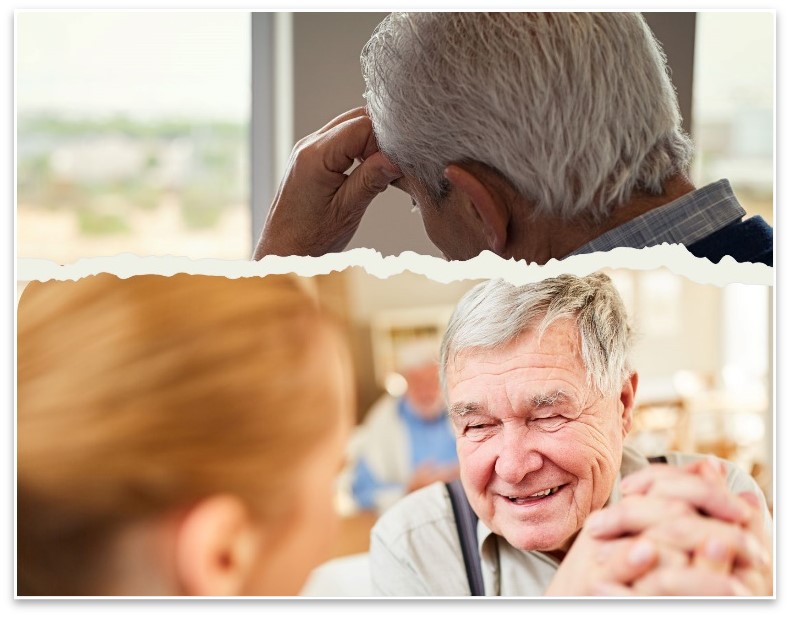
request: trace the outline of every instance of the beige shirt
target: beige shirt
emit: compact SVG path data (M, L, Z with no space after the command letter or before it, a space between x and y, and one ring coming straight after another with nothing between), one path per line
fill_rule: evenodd
M444 484L436 483L402 499L379 519L371 533L370 559L373 588L377 595L402 597L425 596L469 596L470 592L450 499ZM559 562L539 551L523 551L512 546L502 537L491 532L482 521L478 521L478 543L486 595L497 596L542 596L559 566ZM771 529L772 521L762 493L752 478L738 467L725 461L728 468L728 486L733 492L752 491L762 498L767 530ZM620 501L619 479L648 465L648 460L634 449L625 447L620 472L607 504ZM671 453L667 454L669 464L682 465L702 456Z

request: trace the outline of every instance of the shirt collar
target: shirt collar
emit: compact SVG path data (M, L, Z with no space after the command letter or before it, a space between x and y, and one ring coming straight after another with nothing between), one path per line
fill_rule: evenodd
M727 179L723 179L690 192L667 204L634 218L590 241L567 256L609 250L619 247L641 248L665 243L689 246L724 227L741 219L746 213L737 200Z

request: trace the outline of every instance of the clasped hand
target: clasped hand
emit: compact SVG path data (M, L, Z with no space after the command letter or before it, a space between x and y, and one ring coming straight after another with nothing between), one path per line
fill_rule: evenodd
M657 464L628 476L621 483L622 500L590 515L563 561L546 595L687 596L772 595L772 564L770 539L764 525L760 499L753 493L732 494L726 485L724 468L718 460L706 459L681 467Z

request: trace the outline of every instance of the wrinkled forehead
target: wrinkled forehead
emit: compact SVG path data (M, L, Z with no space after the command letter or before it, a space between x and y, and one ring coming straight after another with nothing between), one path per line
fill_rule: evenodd
M452 350L443 369L442 377L445 390L459 379L470 377L477 370L485 370L506 372L519 369L562 367L567 370L576 371L586 379L590 378L581 351L581 342L578 327L574 318L564 317L553 322L541 329L542 320L537 320L532 326L522 330L514 337L501 344L486 346L471 346Z

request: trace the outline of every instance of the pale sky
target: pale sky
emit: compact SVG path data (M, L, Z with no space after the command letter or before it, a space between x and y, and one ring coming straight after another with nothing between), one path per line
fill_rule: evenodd
M120 112L138 116L199 117L245 121L249 118L250 66L250 20L248 12L145 12L113 11L109 12L25 12L16 15L16 97L19 112L55 109L80 114ZM695 108L708 118L729 114L740 104L770 106L773 96L774 54L773 15L769 13L720 12L700 14L698 21L698 44L695 62Z
M695 109L701 106L707 119L729 114L740 105L772 107L774 80L774 15L767 12L711 12L698 15L694 78L695 82L694 103Z
M19 112L53 109L87 115L98 113L125 113L140 117L202 118L248 121L250 105L250 12L119 12L29 12L16 14L16 99Z

